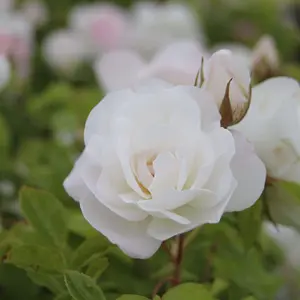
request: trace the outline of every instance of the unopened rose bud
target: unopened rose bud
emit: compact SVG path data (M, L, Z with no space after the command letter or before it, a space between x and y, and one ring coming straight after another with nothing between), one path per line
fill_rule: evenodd
M230 50L220 50L212 55L205 66L203 88L210 92L214 97L215 102L219 105L223 123L222 121L224 127L238 123L245 115L248 109L251 98L251 92L250 85L251 81L250 72L246 64L241 63L241 61L236 59Z
M274 39L270 36L266 35L261 38L258 42L254 48L252 55L252 68L254 76L259 82L271 77L278 75L279 63L279 56Z

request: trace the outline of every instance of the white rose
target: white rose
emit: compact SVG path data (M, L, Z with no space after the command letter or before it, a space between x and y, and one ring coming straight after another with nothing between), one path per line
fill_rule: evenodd
M262 159L266 166L269 176L273 178L296 182L300 183L300 137L299 133L300 125L300 91L299 84L294 79L283 77L278 77L267 80L253 88L252 95L252 101L248 112L245 118L237 125L234 128L244 134L253 144L258 155Z
M10 78L10 65L8 61L5 56L0 55L0 89L2 89L8 82Z
M70 30L59 30L53 32L48 36L44 42L43 47L43 51L44 57L48 64L55 69L67 74L71 73L77 68L79 64L89 59L91 55L91 50L88 44L82 36Z
M198 71L201 65L201 58L205 55L199 43L194 40L181 40L173 43L163 48L154 56L152 60L148 63L136 52L128 50L113 51L100 57L96 62L94 67L99 83L107 91L111 91L134 86L140 82L152 78L159 78L173 84L188 85L193 85Z
M251 146L238 134L220 127L220 114L210 95L198 88L180 86L174 87L162 82L153 82L147 86L143 86L133 90L128 89L110 93L93 109L88 118L84 134L85 150L76 163L73 170L65 181L64 186L69 195L79 202L83 214L90 224L129 255L138 258L147 258L155 253L163 241L206 223L217 223L226 211L242 210L252 205L258 198L263 190L265 179L265 167L252 150Z
M129 32L129 45L139 52L147 56L152 55L161 48L180 39L198 39L202 44L204 43L203 35L201 32L197 17L189 7L181 3L164 3L140 2L134 6L132 13L132 21L131 28Z
M250 71L247 64L240 59L236 59L234 55L231 51L227 50L222 50L215 52L207 62L205 62L204 69L204 83L203 88L213 94L216 103L220 106L224 97L227 85L232 78L230 86L229 95L230 100L233 110L234 110L236 106L245 104L249 101L250 95L250 84L251 82Z

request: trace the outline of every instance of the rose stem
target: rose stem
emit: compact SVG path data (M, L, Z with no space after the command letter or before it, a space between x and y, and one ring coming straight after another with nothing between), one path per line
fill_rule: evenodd
M177 254L175 260L175 265L173 281L173 285L175 286L179 284L181 279L181 266L183 257L184 243L184 235L179 235L178 238L178 243Z
M172 278L166 278L164 279L157 283L157 284L154 289L152 293L152 298L156 298L155 297L163 286L164 285L169 282L172 283L174 282L174 279Z
M170 258L173 263L175 263L175 258L171 252L171 251L166 242L164 241L162 244L162 248L167 254Z

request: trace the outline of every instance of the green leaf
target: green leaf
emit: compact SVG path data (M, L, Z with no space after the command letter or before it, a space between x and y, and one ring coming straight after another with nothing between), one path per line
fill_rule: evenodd
M54 298L54 300L72 300L72 297L68 294L70 293L63 293Z
M262 217L262 208L263 208L261 199L260 201L259 199L253 206L241 212L237 213L237 218L238 228L240 232L240 236L242 237L245 248L246 249L247 249L251 248L256 241L259 236L261 231Z
M4 231L0 233L0 261L2 258L6 253L9 248L10 244L9 243L9 233L10 232Z
M219 295L221 293L227 289L229 285L228 281L226 281L220 278L216 278L213 283L211 289L211 293L215 296Z
M8 256L7 261L8 262L26 270L53 272L58 272L62 271L65 267L65 263L62 254L55 249L48 248L40 246L34 245L23 245L21 246L14 247L11 251Z
M30 270L26 272L28 276L36 285L48 288L49 290L55 294L64 293L65 289L64 279L62 275L56 275L38 272Z
M21 208L26 217L30 222L35 229L42 235L49 238L55 246L62 247L66 241L67 229L65 218L65 214L64 209L61 203L51 194L45 191L37 190L32 188L26 187L22 187L20 194L20 202Z
M5 152L6 153L7 148L9 145L9 134L7 125L1 115L0 118L0 153L2 156Z
M89 265L85 273L89 276L95 279L98 279L104 272L108 267L109 266L109 262L107 258L106 257L102 257L101 254L100 255L93 257L94 258L90 260Z
M116 299L119 300L150 300L147 298L142 296L136 295L123 295L120 297Z
M70 294L74 300L105 300L104 294L103 293L99 286L97 286L97 285L93 279L83 274L76 271L66 271L65 274L64 279L65 277L65 283Z
M69 230L76 234L85 238L93 237L99 235L99 231L98 233L84 218L81 212L77 210L73 209L71 211L71 208L68 212L68 222L67 226Z
M38 300L41 298L37 296L38 288L27 276L25 271L14 266L10 264L0 264L0 279L1 285L0 300Z
M110 244L106 238L99 234L98 235L98 236L90 238L83 242L74 253L73 255L72 262L72 266L77 269L78 269L88 264L90 260L93 255L103 253L103 255L108 248Z
M204 285L193 283L185 283L170 289L162 298L162 300L181 300L185 299L190 300L212 300L216 299L213 296L207 289Z
M260 299L274 299L276 293L280 287L281 281L276 273L271 272L265 268L260 252L253 248L246 253L233 248L227 247L219 248L218 254L214 258L214 264L215 276L222 279L234 282L236 285L247 293L255 296Z

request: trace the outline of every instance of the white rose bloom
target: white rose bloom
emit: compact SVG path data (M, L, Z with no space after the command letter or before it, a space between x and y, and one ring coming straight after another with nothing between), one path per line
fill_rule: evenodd
M111 52L100 57L95 64L95 70L99 83L106 91L110 91L130 87L142 81L152 78L159 78L173 84L188 85L193 85L198 71L201 65L201 58L205 55L199 43L194 40L181 40L173 43L163 48L154 56L152 60L148 63L136 52L129 50L121 50Z
M228 50L221 50L216 52L215 52L207 62L205 62L204 69L204 76L205 80L204 83L203 88L213 94L215 99L216 103L220 106L224 97L226 89L228 83L232 78L232 81L230 85L229 96L233 109L238 105L242 105L248 102L250 95L250 84L251 82L250 71L247 65L240 60L235 58L234 54Z
M256 201L263 190L266 174L264 166L254 153L249 143L238 134L220 127L220 116L217 108L209 94L198 88L181 86L174 87L162 82L152 82L147 86L142 86L133 90L128 89L110 93L93 109L88 118L84 132L85 149L72 171L65 181L64 186L69 195L79 202L83 214L90 224L130 256L137 258L148 258L155 253L163 241L179 234L189 231L202 224L219 222L224 212L246 209Z
M76 68L81 63L89 59L91 55L91 49L82 36L70 30L59 30L52 33L48 36L44 42L43 47L43 51L44 57L50 66L64 73L72 73Z
M152 55L161 48L179 39L198 39L203 45L203 36L197 18L192 10L183 4L175 3L165 3L141 2L134 6L132 14L132 21L131 28L129 32L129 44L135 49L147 56Z
M0 55L0 89L2 89L8 82L10 78L10 65L8 61L5 56Z
M300 183L300 138L299 134L300 122L300 90L298 82L290 78L284 77L278 77L267 80L253 88L252 93L252 102L245 118L237 125L233 127L242 132L253 144L258 155L262 159L266 166L269 176L273 178L296 182Z

